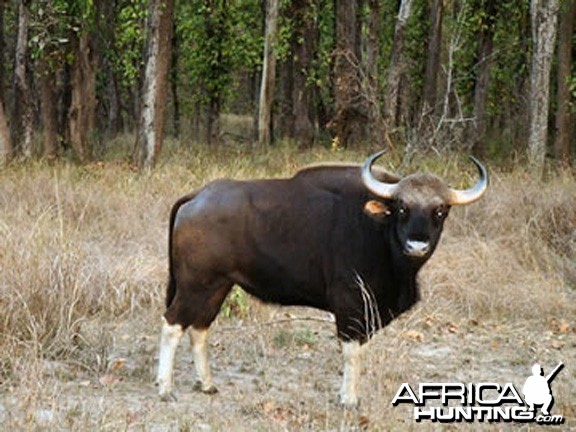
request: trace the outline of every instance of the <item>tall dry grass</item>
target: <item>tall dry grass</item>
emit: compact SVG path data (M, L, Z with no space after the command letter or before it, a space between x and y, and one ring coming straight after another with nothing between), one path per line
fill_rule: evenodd
M248 178L291 175L297 168L310 163L331 160L362 161L367 153L320 150L301 152L285 147L268 150L224 149L209 151L201 147L190 150L174 146L151 175L141 175L128 164L115 160L79 166L64 162L52 166L39 162L11 165L0 172L0 394L8 391L21 401L23 412L32 412L37 400L51 400L57 391L41 385L46 376L55 376L58 363L85 373L101 374L109 368L113 331L120 323L134 319L149 324L149 334L156 334L158 319L162 311L166 274L166 239L169 208L178 197L218 177ZM492 182L488 194L478 204L462 209L452 209L440 248L422 274L425 301L430 309L441 310L443 314L465 318L518 319L563 314L574 311L576 276L576 180L569 176L559 176L540 183L521 169L506 173L491 168ZM442 174L458 182L464 165L455 158L442 166ZM39 424L35 416L12 422L16 425Z
M449 218L442 243L429 266L424 271L423 278L428 278L427 289L431 298L438 296L444 301L449 298L450 306L471 317L484 317L497 318L505 316L528 318L537 315L553 315L570 304L574 304L576 283L576 183L573 177L561 175L543 182L537 180L522 169L509 173L493 172L491 187L481 202L466 208L454 208Z

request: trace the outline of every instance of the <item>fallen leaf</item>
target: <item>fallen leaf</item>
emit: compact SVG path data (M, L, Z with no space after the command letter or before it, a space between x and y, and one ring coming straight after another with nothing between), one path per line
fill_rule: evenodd
M553 333L560 334L567 334L570 332L571 328L570 324L565 320L564 319L560 320L556 318L553 317L548 320L549 325Z
M370 425L370 420L367 416L363 415L360 415L358 419L358 424L361 430L368 430L368 429Z
M264 412L264 413L268 414L272 412L274 410L275 406L275 405L274 401L267 401L262 404L262 408Z
M432 316L427 316L424 320L424 325L429 328L433 327L436 321L436 319Z
M403 333L403 334L406 339L409 339L417 342L421 342L425 339L423 333L414 330L410 330Z
M561 333L567 334L569 333L571 328L568 322L564 321L562 325L561 325L559 329Z
M562 320L559 324L557 329L557 333L568 334L570 331L570 326L568 322L564 320Z
M459 329L459 326L455 323L448 323L445 328L447 332L452 333L457 333Z
M558 340L554 340L551 342L552 348L559 350L561 349L565 346L565 342L563 341Z
M119 378L118 378L113 375L109 374L105 374L99 378L99 383L103 386L111 386L116 384L119 382Z
M118 371L124 367L126 362L127 361L123 358L117 358L112 361L109 367L109 371L110 373L114 373Z

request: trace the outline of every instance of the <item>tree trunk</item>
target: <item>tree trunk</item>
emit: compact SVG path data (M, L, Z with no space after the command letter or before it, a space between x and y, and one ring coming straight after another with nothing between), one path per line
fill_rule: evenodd
M6 50L5 35L5 26L4 22L6 1L0 1L0 100L4 101L5 99L4 89L5 75L5 63L6 59L5 54Z
M170 73L170 83L172 96L173 110L173 131L174 137L178 138L180 135L180 103L178 95L178 65L180 52L179 51L179 41L176 29L176 20L174 20L172 32L172 49Z
M208 108L206 113L207 117L206 124L206 141L209 146L215 144L219 144L220 136L220 113L221 103L219 94L212 94L209 101Z
M379 50L379 38L381 30L380 1L378 0L368 0L369 11L367 39L366 40L366 72L371 85L377 87Z
M443 0L434 0L430 12L431 25L429 31L426 63L422 104L421 115L425 116L433 114L436 106L437 90L437 84L440 61L440 57L442 49L442 34L443 12Z
M95 91L95 83L96 73L93 61L93 53L88 32L85 32L80 35L71 71L71 100L70 109L68 113L68 123L70 144L80 161L84 161L89 158L91 150L91 143L94 126L96 104Z
M293 101L294 89L294 71L293 51L290 51L284 61L280 63L279 70L279 77L278 82L279 88L278 92L279 98L277 106L277 113L275 116L274 123L277 128L273 130L278 137L287 138L294 138L294 105Z
M368 102L368 111L370 119L369 126L371 141L374 145L380 148L389 143L384 137L388 135L381 109L380 88L378 69L379 51L379 44L381 28L381 21L380 0L368 0L369 15L368 20L366 42L366 72L365 83Z
M278 0L267 0L264 52L262 78L261 85L259 106L258 135L258 141L262 144L270 144L271 140L271 129L272 109L276 79L276 52L274 46L276 39L278 15Z
M208 96L208 104L206 114L206 142L208 146L215 144L219 144L221 140L220 131L220 114L222 102L223 86L223 77L229 73L229 66L226 62L228 57L225 56L226 46L228 14L227 0L204 0L205 10L205 15L204 19L205 25L206 38L211 41L211 55L213 56L210 61L209 72L205 85L205 90Z
M472 149L474 154L481 158L485 158L486 112L486 104L488 97L490 71L492 63L493 42L494 34L494 23L496 15L497 0L486 0L484 5L485 9L485 13L477 34L478 43L475 88L474 91L474 124L472 128Z
M260 72L258 69L254 68L251 73L250 80L251 109L252 113L252 121L251 142L258 142L258 132L259 110L259 95L261 79Z
M111 69L112 65L108 65L110 81L107 88L109 105L107 123L108 136L113 137L123 130L123 119L121 113L121 104L119 87L117 74Z
M57 81L61 83L60 90L58 94L58 105L57 109L58 117L58 133L62 138L62 143L65 150L70 142L69 138L68 115L71 103L71 68L68 62L66 62L61 70L57 71Z
M173 0L151 0L150 5L147 25L146 62L142 92L142 100L135 152L135 161L141 169L151 170L155 165L161 151L164 131L165 108L167 96L168 70L170 63L171 35L172 28Z
M399 106L402 81L403 81L407 66L404 47L406 34L407 23L411 13L412 5L412 0L402 0L400 6L395 27L392 53L391 58L386 87L386 92L384 112L385 118L389 127L394 127L398 126L400 122L399 115Z
M5 40L4 24L5 8L6 2L0 0L0 165L7 163L12 159L14 151L9 126L7 121L4 103L5 99L4 85L5 73L5 68L4 63L6 59L5 56L6 47Z
M557 61L557 97L555 149L555 156L561 163L564 168L568 167L570 163L570 141L572 134L571 112L570 108L571 102L571 97L568 78L571 76L572 60L572 40L574 28L574 21L576 17L576 1L572 0L563 4L560 21Z
M4 99L0 98L0 166L8 162L12 159L13 155L13 147L9 128L6 117L4 107L3 100Z
M337 36L334 71L336 112L332 124L335 134L335 140L338 146L345 148L359 144L365 137L367 119L365 105L365 97L362 93L360 42L360 36L358 14L358 0L336 0L336 30Z
M40 86L40 95L41 113L43 128L43 139L44 155L47 160L52 161L58 157L58 131L55 88L56 84L55 73L45 61L42 61L40 67L43 72L40 72L39 82Z
M102 72L106 81L104 92L106 100L103 104L100 100L101 105L107 106L107 110L104 114L101 126L105 126L106 136L109 139L117 135L122 129L121 100L119 86L119 77L110 55L106 55L107 52L115 47L117 42L116 29L119 21L116 15L116 1L112 0L100 1L100 13L97 12L97 16L96 20L101 33L100 38L101 41L98 47L101 53L102 65Z
M542 171L545 158L548 133L548 123L550 76L552 58L554 51L557 28L557 17L559 6L559 0L531 0L531 16L533 49L531 66L530 113L528 152L529 160L534 169Z
M202 107L200 102L196 102L193 109L191 125L192 129L191 133L193 141L200 142L201 140L202 126L201 121Z
M25 0L20 0L19 5L18 32L17 36L15 60L14 75L14 102L12 111L13 127L13 136L18 146L19 143L22 154L25 158L29 158L32 154L33 118L33 109L31 92L27 77L28 61L28 53L29 1Z
M314 35L315 27L311 4L309 0L296 0L293 2L294 12L294 30L293 39L294 61L293 102L294 124L294 136L300 148L311 148L314 142L313 99L313 91L312 87L308 81L308 74L311 70L314 50L314 43L316 39Z

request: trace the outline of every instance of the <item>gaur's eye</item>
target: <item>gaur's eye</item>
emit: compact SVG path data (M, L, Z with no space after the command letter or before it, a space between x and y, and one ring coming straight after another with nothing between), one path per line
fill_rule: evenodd
M403 217L408 215L409 211L407 207L403 205L400 205L398 208L398 215Z
M442 219L446 216L446 212L444 208L439 207L439 208L436 209L434 214L437 219Z

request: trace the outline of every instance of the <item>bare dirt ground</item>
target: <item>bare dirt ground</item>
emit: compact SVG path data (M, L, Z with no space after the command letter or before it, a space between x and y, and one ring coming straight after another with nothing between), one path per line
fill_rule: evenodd
M576 340L571 322L553 317L541 317L526 321L484 321L480 319L456 319L423 305L378 334L370 343L365 354L361 386L361 407L356 411L344 411L337 405L337 392L340 384L341 356L330 315L305 308L273 308L255 304L259 317L248 322L235 319L220 319L213 329L210 345L214 378L219 390L218 394L210 396L193 391L194 376L191 351L187 339L183 339L176 359L175 380L178 402L160 402L153 383L157 355L158 317L126 321L108 328L112 340L105 370L98 373L81 370L68 363L43 364L43 388L35 401L19 400L19 391L3 393L1 400L0 421L16 425L19 417L33 416L38 430L131 430L135 431L266 430L381 430L451 429L457 425L413 421L411 405L392 406L391 402L401 383L407 382L416 387L419 382L512 383L519 389L530 374L532 363L537 360L548 373L560 360L567 366L555 380L552 386L556 402L552 413L564 415L566 421L561 430L576 430L576 375L573 367L576 363ZM469 426L474 429L501 430L509 428L531 430L536 425L475 423Z

